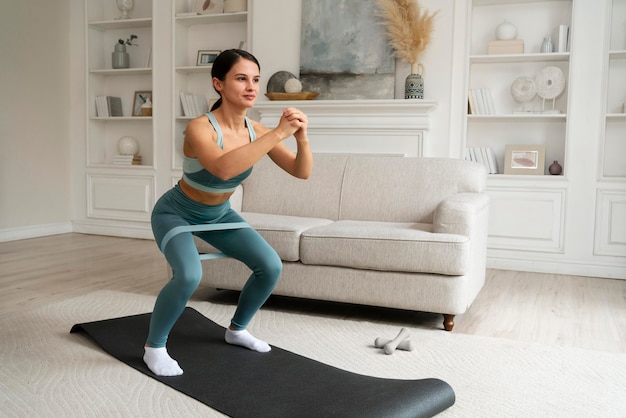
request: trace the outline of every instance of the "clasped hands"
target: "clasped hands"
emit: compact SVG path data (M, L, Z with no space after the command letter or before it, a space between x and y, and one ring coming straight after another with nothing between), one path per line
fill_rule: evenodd
M308 121L307 117L303 112L296 108L288 108L284 109L277 128L281 129L286 134L285 138L289 137L292 135L298 140L307 140L307 133Z

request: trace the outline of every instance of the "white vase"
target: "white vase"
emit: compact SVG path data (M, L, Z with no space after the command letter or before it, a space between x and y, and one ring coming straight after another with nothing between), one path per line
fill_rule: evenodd
M129 12L134 8L134 0L116 0L116 4L118 9L122 12L122 15L116 19L129 19L130 17L128 13Z

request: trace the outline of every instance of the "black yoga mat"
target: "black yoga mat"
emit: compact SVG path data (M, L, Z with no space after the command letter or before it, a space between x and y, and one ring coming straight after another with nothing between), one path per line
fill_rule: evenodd
M259 353L223 342L225 329L188 306L173 329L168 340L168 351L181 365L185 374L175 377L157 377L142 363L143 348L151 314L144 314L74 325L70 332L85 332L107 352L119 360L147 375L227 415L234 417L346 417L431 417L453 405L455 401L454 391L446 382L436 379L407 380L378 378L351 373L273 346L270 353Z

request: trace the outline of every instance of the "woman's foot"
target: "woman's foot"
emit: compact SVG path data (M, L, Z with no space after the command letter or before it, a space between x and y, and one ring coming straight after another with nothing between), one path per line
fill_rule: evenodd
M253 336L246 330L235 330L227 329L225 335L225 341L230 344L239 345L254 351L261 352L267 352L271 351L270 345L263 341Z
M182 375L183 371L180 367L176 360L172 359L169 355L165 347L157 348L149 347L145 347L145 353L143 357L144 362L153 373L159 376L175 376Z

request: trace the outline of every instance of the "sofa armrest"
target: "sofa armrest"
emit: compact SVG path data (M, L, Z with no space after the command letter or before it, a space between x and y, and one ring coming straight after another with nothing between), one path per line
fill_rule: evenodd
M485 229L481 234L486 234L486 224L488 214L489 202L489 196L485 193L459 193L448 197L439 203L433 217L433 232L438 233L447 233L464 235L470 238L478 232L476 228Z

